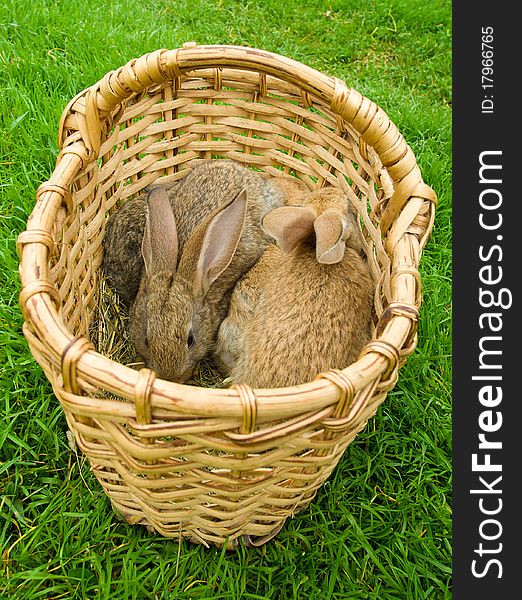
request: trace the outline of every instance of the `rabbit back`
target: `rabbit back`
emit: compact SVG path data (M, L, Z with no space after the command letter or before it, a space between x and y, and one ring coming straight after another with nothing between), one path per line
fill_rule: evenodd
M311 381L320 373L332 368L344 368L356 360L362 348L371 338L373 299L373 283L367 264L353 248L347 248L343 259L336 264L326 265L315 261L315 249L311 246L301 246L289 256L285 255L275 246L266 251L274 255L269 259L274 265L259 294L258 302L243 331L244 348L230 374L233 383L245 383L258 388L284 387Z

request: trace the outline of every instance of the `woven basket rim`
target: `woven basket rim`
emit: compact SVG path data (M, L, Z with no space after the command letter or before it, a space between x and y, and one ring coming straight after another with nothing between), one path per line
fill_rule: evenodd
M24 317L49 344L61 363L65 389L76 394L82 381L86 380L132 401L142 377L139 372L99 353L83 338L75 338L58 314L59 297L57 291L33 265L34 261L44 264L53 241L52 228L57 207L70 203L69 188L79 171L96 158L101 143L91 131L100 131L104 120L130 96L187 74L206 69L226 69L249 70L293 84L328 103L333 113L351 125L366 143L375 150L394 183L395 191L382 218L390 225L411 198L429 202L433 208L429 222L418 243L422 250L433 224L436 195L423 181L413 153L398 130L381 108L339 79L324 74L295 60L268 51L240 46L216 45L197 45L189 43L175 50L160 49L132 60L104 77L75 96L64 109L59 126L60 152L50 179L40 186L36 196L37 202L27 224L27 229L19 235L20 275L22 285L20 304ZM341 378L322 376L313 381L290 387L255 390L259 421L296 416L306 411L323 409L337 402L341 393L359 391L379 377L393 379L399 367L399 359L413 351L420 299L414 285L409 284L406 295L394 299L385 315L381 315L374 338L365 348L358 360L341 371ZM241 394L235 388L207 388L170 382L157 378L148 392L153 407L175 407L181 412L206 416L244 416L244 404ZM84 123L78 122L78 134L64 146L64 130L73 107L85 116ZM409 234L393 240L395 255L412 253Z

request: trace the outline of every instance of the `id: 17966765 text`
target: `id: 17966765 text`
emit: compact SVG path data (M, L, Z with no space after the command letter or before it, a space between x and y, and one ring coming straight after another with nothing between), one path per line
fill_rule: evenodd
M494 97L493 93L494 85L494 79L493 77L494 71L493 67L494 63L494 30L492 26L482 27L481 48L481 83L483 94L482 93L481 110L482 114L493 114L494 108Z

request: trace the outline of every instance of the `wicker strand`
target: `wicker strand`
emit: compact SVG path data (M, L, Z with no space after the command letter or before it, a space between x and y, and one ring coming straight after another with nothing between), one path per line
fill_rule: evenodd
M136 421L141 425L149 425L152 421L152 414L150 397L156 376L155 372L153 370L146 368L141 368L138 373L138 378L135 385Z
M381 339L375 339L367 343L359 355L361 357L367 354L375 352L385 357L388 363L387 369L382 373L379 385L383 388L391 389L395 384L397 379L400 355L398 349L391 343Z
M383 234L386 233L399 212L403 209L407 201L414 196L435 204L437 200L434 191L420 180L420 173L416 170L412 172L397 185L394 193L382 215L380 222L380 227Z
M28 313L26 308L30 298L31 298L37 294L46 294L50 297L54 304L57 312L58 312L61 304L61 299L59 293L53 285L46 281L38 280L33 280L22 287L19 297L19 303L24 319L28 320Z
M249 386L245 384L235 384L230 387L237 392L243 408L243 419L239 434L250 434L256 429L257 413L257 405L256 396L253 389ZM231 470L231 476L241 480L243 477L243 470ZM244 452L239 452L234 455L241 462L248 457L248 453Z
M257 405L256 396L253 389L249 386L245 384L235 384L230 387L236 390L242 406L243 408L243 420L240 432L242 434L250 434L255 430L257 417Z
M389 303L381 314L374 332L374 337L379 338L383 335L386 328L394 317L404 317L410 319L410 326L408 335L401 348L400 355L403 356L410 354L415 346L414 342L417 331L419 315L418 305L413 305L396 302Z
M69 213L73 211L73 202L72 197L70 191L66 188L64 186L49 182L45 182L40 185L36 192L36 200L38 201L43 194L47 192L54 192L60 195L63 203Z
M77 167L77 169L86 167L91 160L92 156L85 144L82 142L74 142L69 145L65 145L60 135L61 150L58 156L57 164L68 155L76 156L80 162ZM62 186L66 191L68 187ZM64 121L64 117L62 115L62 121Z
M33 229L29 230L26 230L20 233L17 238L17 251L19 258L21 258L24 244L36 243L43 244L50 253L53 249L54 245L54 241L51 235L47 231L40 229Z
M70 341L70 342L64 349L61 356L61 370L63 381L63 386L66 392L78 395L80 391L77 379L77 365L80 358L86 351L95 349L91 341L85 338L79 337Z
M353 89L349 88L343 80L333 77L334 87L330 106L333 113L342 117L348 122L351 122L357 113L361 104L363 97L360 93ZM355 101L351 99L355 97Z
M338 427L338 420L344 420L349 410L354 398L355 390L355 386L347 374L340 370L336 369L332 369L318 375L316 379L327 379L338 387L340 391L340 397L333 414L334 427L329 427L329 419L323 419L322 424L326 430L322 437L323 441L328 441L333 440L342 429ZM328 455L330 449L320 449L317 453L318 456L323 457Z
M334 419L343 418L347 413L353 400L355 392L355 387L352 381L343 371L336 369L332 369L317 376L316 380L323 378L328 380L335 384L340 390L340 397L335 409L333 416Z
M139 369L139 372L135 387L135 399L136 421L139 425L146 426L152 423L151 393L156 378L156 374L153 370L146 368ZM140 440L146 445L153 446L155 442L154 438L145 437ZM147 460L147 464L152 465L158 463L155 459Z
M262 98L266 96L268 91L267 82L267 78L265 73L260 73L259 76L259 96Z
M402 276L406 275L410 275L414 278L416 287L415 300L412 307L417 308L417 314L421 303L422 297L422 283L421 276L418 269L416 267L408 265L400 265L393 268L390 275L390 285L393 286L396 279ZM411 308L411 306L408 306L407 309Z

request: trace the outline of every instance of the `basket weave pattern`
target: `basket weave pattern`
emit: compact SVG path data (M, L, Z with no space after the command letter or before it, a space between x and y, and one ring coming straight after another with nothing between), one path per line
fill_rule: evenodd
M115 509L131 523L141 523L167 537L184 537L208 545L263 544L280 530L286 519L307 505L337 464L343 452L396 383L399 368L415 347L421 284L418 268L421 252L433 225L436 194L423 181L413 152L382 109L343 82L281 56L252 48L187 44L178 50L159 50L127 63L75 97L64 110L59 131L61 151L51 178L38 188L36 205L19 240L21 289L20 302L25 321L23 330L35 358L42 367L63 407L69 426ZM375 281L375 308L378 319L373 340L364 348L358 361L342 370L333 370L301 385L283 389L257 390L241 385L228 389L206 389L163 381L148 369L135 370L101 355L89 340L89 327L97 309L104 229L108 214L153 181L177 180L200 159L229 158L268 174L290 173L305 182L310 189L333 184L346 192L360 215L370 268Z

